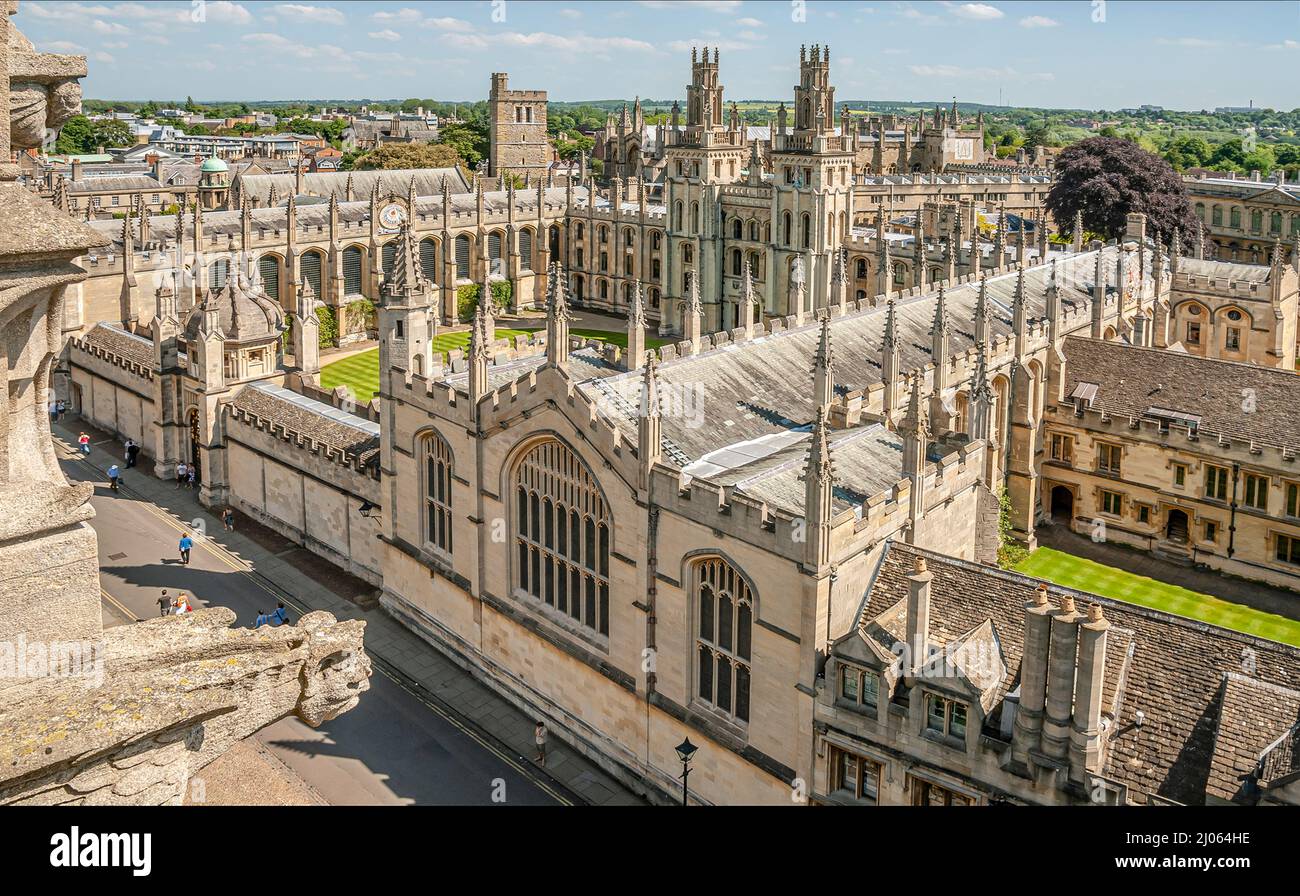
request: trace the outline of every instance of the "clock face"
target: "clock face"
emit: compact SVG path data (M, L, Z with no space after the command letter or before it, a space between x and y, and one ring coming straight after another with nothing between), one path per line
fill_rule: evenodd
M387 229L399 229L406 220L406 213L403 207L396 203L390 203L382 208L379 214L379 218L381 226Z

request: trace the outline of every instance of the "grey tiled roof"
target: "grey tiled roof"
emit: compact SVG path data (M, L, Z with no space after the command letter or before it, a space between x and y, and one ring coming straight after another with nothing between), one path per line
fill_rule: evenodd
M370 195L376 183L381 183L383 191L395 191L405 196L414 175L417 196L441 196L443 179L447 180L449 190L453 193L467 193L470 188L463 173L458 167L445 168L378 171L371 170L361 171L316 172L303 174L303 193L327 197L334 192L343 200L348 179L352 177L354 196L359 199ZM296 179L293 173L281 174L253 174L236 176L240 195L266 197L274 186L279 197L286 198L296 192Z
M284 429L289 434L305 437L326 446L332 450L356 457L360 462L365 463L376 456L379 448L379 427L375 423L269 383L253 383L240 390L230 403L239 413Z
M1296 723L1295 696L1253 702L1229 683L1242 678L1243 656L1253 660L1251 692L1290 690L1300 681L1300 649L1263 640L1102 597L1074 592L1081 607L1097 602L1111 624L1107 648L1104 706L1119 707L1119 717L1111 726L1103 775L1127 784L1131 790L1189 804L1203 804L1207 793L1230 800L1236 795L1227 769L1239 766L1258 743L1261 749L1268 743L1267 733ZM904 601L917 554L925 556L930 574L931 626L941 643L974 630L988 618L995 626L1008 670L1004 690L1019 680L1024 634L1024 607L1032 598L1039 580L891 542L885 551L864 599L861 620L866 623ZM1117 676L1131 643L1133 653L1122 686L1122 700L1116 701ZM1225 688L1233 687L1228 711L1224 712ZM1133 724L1138 710L1145 716L1141 729ZM1052 586L1053 603L1064 590ZM1262 716L1272 717L1261 727Z
M1118 417L1141 417L1153 407L1199 417L1201 434L1213 433L1279 447L1300 447L1300 378L1294 372L1249 364L1202 358L1184 353L1137 347L1122 343L1072 337L1065 339L1066 377L1065 395L1070 395L1079 383L1094 383L1099 387L1092 407ZM1254 410L1247 410L1243 395L1245 389L1253 390Z
M1231 280L1241 282L1267 283L1271 280L1272 267L1268 265L1252 265L1187 257L1182 257L1177 260L1177 268L1179 275L1188 275L1226 281Z
M152 368L155 359L153 344L150 340L127 332L112 324L99 323L82 337L82 341L105 352L146 368Z

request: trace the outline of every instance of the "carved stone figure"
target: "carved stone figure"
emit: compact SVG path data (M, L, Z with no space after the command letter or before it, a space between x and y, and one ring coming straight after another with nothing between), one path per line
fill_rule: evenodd
M70 484L61 472L49 432L50 375L61 340L62 309L66 287L87 277L72 259L103 243L98 234L14 182L18 171L10 152L40 146L47 128L56 128L79 110L84 57L38 54L8 19L18 9L15 0L0 0L0 221L0 343L5 381L0 397L0 803L180 803L189 777L238 740L291 713L314 727L350 709L367 688L371 667L363 646L364 621L337 622L329 613L313 611L291 626L231 629L235 613L221 607L104 630L101 617L98 557L89 484Z

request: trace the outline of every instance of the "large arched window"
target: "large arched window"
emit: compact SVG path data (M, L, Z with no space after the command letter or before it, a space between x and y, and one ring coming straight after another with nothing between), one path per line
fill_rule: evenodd
M519 256L519 266L521 270L527 270L531 271L533 268L533 231L528 228L520 229L518 236Z
M514 472L516 532L515 588L603 636L609 634L609 567L611 519L605 501L589 468L569 447L554 439L533 446L520 460Z
M471 275L471 245L469 236L464 233L456 237L455 246L455 253L456 275L459 280L469 279Z
M385 278L391 277L393 269L398 246L396 239L388 243L384 244L381 250L381 271Z
M277 256L269 254L261 257L258 261L258 274L261 281L263 290L267 296L278 302L280 301L279 273L280 269L280 260Z
M422 438L425 513L423 534L425 544L436 551L450 555L452 551L452 511L451 497L452 475L452 457L448 444L435 433L429 433Z
M419 243L419 256L421 271L424 277L432 283L438 283L438 247L436 241L431 238L426 238Z
M224 288L229 277L230 263L228 258L222 257L216 259L211 262L208 268L209 278L209 288L213 290L219 290Z
M719 712L741 722L749 721L751 669L751 642L754 613L754 596L747 581L734 567L720 557L706 557L693 563L691 576L696 612L696 696Z
M324 298L322 277L323 257L318 251L307 251L300 257L300 272L302 281L309 282L317 297Z
M348 246L343 253L343 268L344 290L346 296L362 295L363 252L358 246Z

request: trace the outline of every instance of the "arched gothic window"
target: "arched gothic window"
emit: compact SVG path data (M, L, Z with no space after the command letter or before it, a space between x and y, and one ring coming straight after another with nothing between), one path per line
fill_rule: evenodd
M720 557L706 557L693 563L691 579L696 607L696 693L699 699L718 711L740 722L749 722L752 624L754 616L754 597L747 582L737 570Z
M429 433L422 438L422 446L425 507L424 532L424 543L435 551L450 555L452 551L452 509L451 494L452 458L449 446L437 433Z
M565 445L554 439L537 444L524 455L514 471L516 531L515 586L522 592L600 634L609 635L609 567L611 518L595 479L586 464Z

